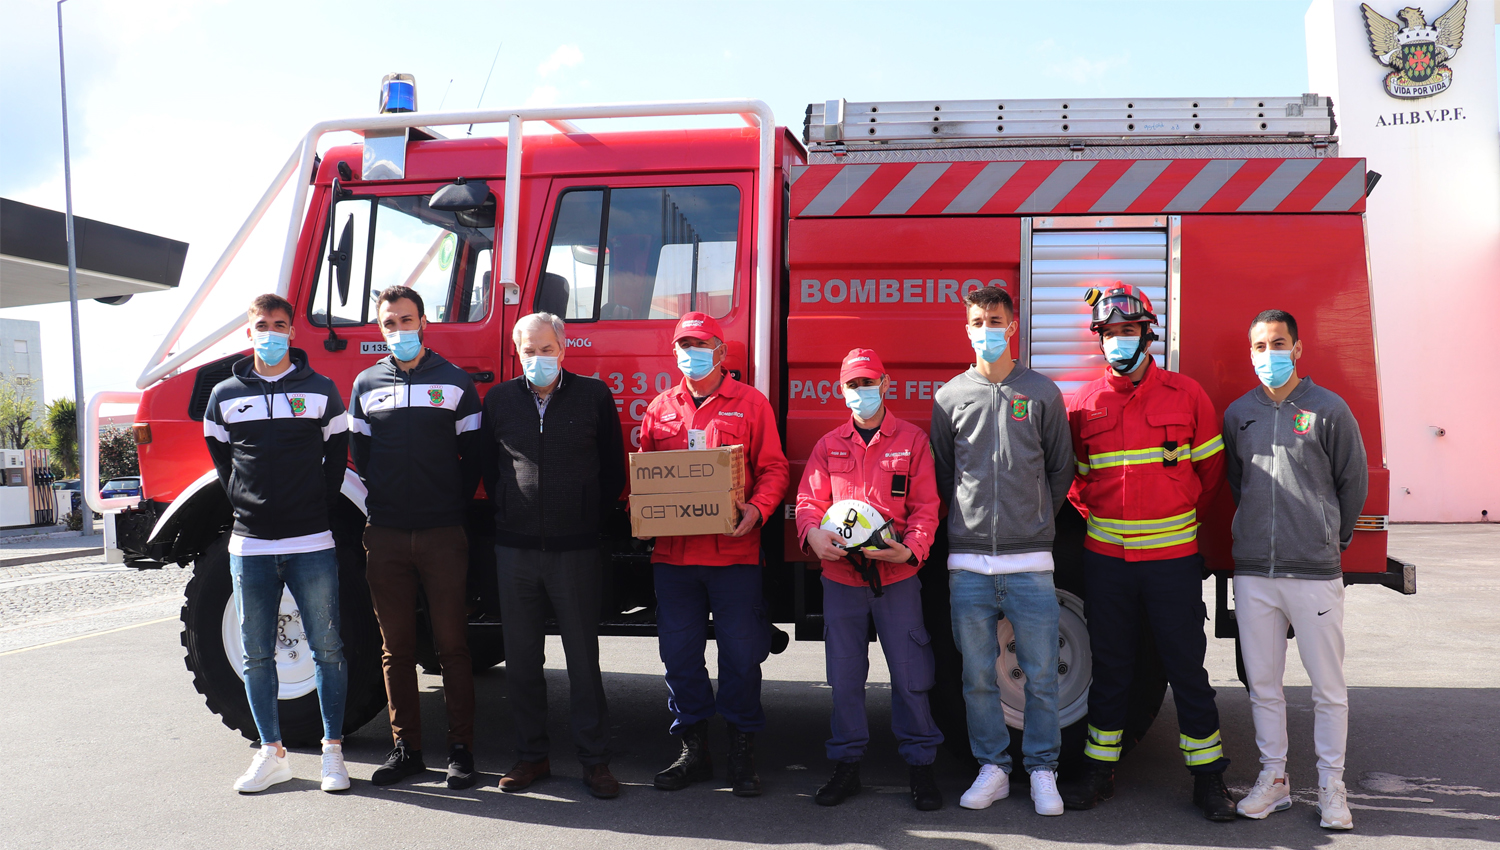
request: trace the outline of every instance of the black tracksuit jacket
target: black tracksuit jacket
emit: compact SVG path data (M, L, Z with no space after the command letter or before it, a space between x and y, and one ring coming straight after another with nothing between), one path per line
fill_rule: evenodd
M430 349L409 373L399 369L393 356L387 356L357 376L351 394L349 423L355 468L368 488L366 506L370 525L414 529L465 525L466 510L479 482L481 404L469 374Z
M482 476L495 509L497 544L513 548L572 552L600 545L601 519L615 506L626 482L623 440L613 396L602 381L563 370L546 408L545 419L538 413L535 398L524 376L494 386L484 398Z
M330 531L329 505L340 491L348 456L348 436L344 405L332 380L312 370L302 349L290 349L293 371L274 381L265 381L253 372L254 357L246 357L234 363L232 376L213 387L203 423L208 449L234 512L234 532L240 536L263 539L282 539Z

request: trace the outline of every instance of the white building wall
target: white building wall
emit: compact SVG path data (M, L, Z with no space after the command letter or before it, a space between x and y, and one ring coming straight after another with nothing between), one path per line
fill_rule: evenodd
M1439 94L1418 99L1395 98L1383 84L1390 70L1373 56L1359 0L1313 0L1305 17L1310 83L1308 90L1333 97L1342 157L1364 157L1382 179L1368 199L1366 216L1380 364L1387 463L1391 473L1391 517L1398 521L1480 521L1482 511L1500 520L1500 379L1495 366L1500 349L1500 117L1497 113L1495 24L1497 0L1469 0L1461 48L1445 63L1452 71L1451 85ZM1392 21L1411 3L1400 0L1370 0L1371 7ZM1453 6L1454 0L1421 5L1428 27Z
M30 376L34 382L32 386L32 397L36 407L35 415L39 420L45 413L45 393L43 381L41 334L40 323L36 321L0 318L0 378L11 380L18 376Z

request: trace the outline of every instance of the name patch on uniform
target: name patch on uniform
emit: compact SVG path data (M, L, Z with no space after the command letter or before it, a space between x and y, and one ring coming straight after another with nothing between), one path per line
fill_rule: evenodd
M679 414L675 411L669 411L660 416L660 421L665 422L670 422L676 420Z
M833 457L848 457L850 453L846 450L839 450L829 449L828 454Z
M1315 420L1315 413L1308 411L1304 411L1296 414L1293 421L1293 428L1295 434L1302 435L1307 434L1313 427Z
M1107 416L1107 408L1100 408L1088 412L1087 420L1093 420L1103 418Z
M728 417L736 417L743 418L744 416L743 412L735 411L719 411L717 415Z

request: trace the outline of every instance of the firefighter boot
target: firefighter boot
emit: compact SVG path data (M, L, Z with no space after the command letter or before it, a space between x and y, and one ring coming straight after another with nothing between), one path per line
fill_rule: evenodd
M728 759L728 776L732 792L735 796L746 797L760 796L762 792L762 782L755 769L754 756L754 733L744 732L730 724L730 750Z
M706 739L706 720L681 729L681 753L673 764L655 776L654 783L656 788L669 791L681 790L696 782L711 779L713 775L712 763Z
M1112 799L1114 792L1114 769L1112 764L1088 758L1082 775L1061 785L1059 790L1066 809L1081 810L1091 809L1099 803Z
M1204 814L1205 818L1211 821L1221 822L1234 821L1237 816L1235 804L1223 780L1223 772L1194 774L1194 785L1193 802Z

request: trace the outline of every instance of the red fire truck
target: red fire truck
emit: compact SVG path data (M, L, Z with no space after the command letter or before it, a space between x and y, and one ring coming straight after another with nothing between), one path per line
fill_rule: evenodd
M1363 209L1377 176L1363 160L1340 158L1331 104L1323 97L818 103L807 108L801 140L755 100L418 113L409 80L392 75L378 116L320 123L308 132L141 375L136 393L102 393L90 403L134 402L144 493L139 498L92 502L114 516L117 543L132 558L194 565L182 614L186 663L212 711L253 739L239 667L240 650L228 572L229 507L204 446L201 421L210 390L245 352L211 360L204 352L244 326L241 314L195 345L179 346L184 328L285 184L295 188L278 289L297 307L298 342L315 368L343 388L387 350L373 321L373 296L392 283L416 287L429 306L428 344L471 373L482 391L520 374L509 331L518 316L544 309L568 320L568 369L603 379L614 392L622 429L633 447L647 402L680 379L669 350L676 316L692 308L716 315L728 336L729 368L773 401L796 480L817 438L848 415L837 390L838 362L855 345L878 348L892 374L891 409L925 428L934 391L973 360L962 326L962 295L987 283L1005 287L1021 307L1016 357L1071 391L1103 368L1081 293L1102 280L1140 285L1158 307L1166 333L1153 351L1161 365L1198 379L1220 410L1254 384L1245 335L1251 316L1270 306L1293 311L1311 345L1302 370L1345 398L1360 421L1372 467L1370 495L1344 563L1345 580L1414 592L1414 568L1386 556L1387 494ZM383 708L379 638L362 575L363 485L348 471L334 531L340 547L344 639L351 672L346 731L355 731ZM1090 666L1080 575L1083 522L1065 506L1055 550L1062 624L1061 708L1070 750L1081 749ZM763 529L766 591L774 622L790 624L798 640L821 638L821 586L795 546L790 504ZM601 632L612 636L655 633L649 546L632 539L622 510L606 545L612 560ZM284 597L278 662L286 741L308 743L320 737L311 657L290 596ZM490 511L477 499L470 514L472 641L477 667L502 661ZM1236 635L1227 592L1230 502L1226 492L1204 524L1204 551L1217 576L1216 635ZM932 628L940 659L934 707L951 741L966 741L957 654L947 628ZM612 132L579 129L575 119L738 114L745 127ZM1146 636L1129 739L1145 734L1166 689ZM929 622L947 622L945 554L938 550L921 576ZM1008 719L1021 726L1021 676L1011 650L998 663ZM506 136L444 138L441 127L507 122ZM317 152L320 137L335 130L359 132L363 141ZM555 134L522 134L526 122L551 124ZM92 446L85 474L98 477Z

